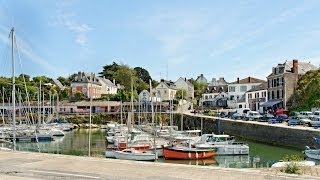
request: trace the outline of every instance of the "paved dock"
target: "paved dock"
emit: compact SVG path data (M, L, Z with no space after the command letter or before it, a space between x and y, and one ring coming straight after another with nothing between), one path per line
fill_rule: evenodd
M32 179L44 179L48 180L57 179L114 179L119 180L124 179L128 180L151 179L159 179L166 180L171 179L178 180L201 179L235 179L239 180L243 179L247 180L252 179L256 180L269 179L287 179L320 179L320 177L316 175L290 175L268 169L232 169L203 166L172 164L149 162L141 162L121 160L100 158L71 156L39 153L6 151L0 151L0 179L20 180L21 179L27 180Z

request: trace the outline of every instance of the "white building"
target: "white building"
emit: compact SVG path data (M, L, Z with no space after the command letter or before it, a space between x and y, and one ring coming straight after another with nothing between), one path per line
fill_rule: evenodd
M153 90L155 94L153 94L157 97L161 98L162 101L173 100L175 98L176 92L177 91L173 82L169 81L167 81L161 80L161 81Z
M244 96L247 91L255 87L260 85L261 83L265 83L266 81L259 79L251 77L248 77L240 80L238 77L237 81L234 82L229 84L228 87L228 97L229 99L228 104L229 108L235 108L237 107L237 103L240 99L243 95Z
M261 84L251 89L245 93L246 101L246 107L250 108L253 111L258 111L261 113L265 112L264 111L263 107L261 105L266 102L267 102L268 98L267 91L267 83L261 83Z
M101 84L102 85L101 90L101 94L117 94L118 87L115 84L115 79L112 83L109 79L107 79L104 77L98 77L99 81Z
M182 89L186 90L187 94L186 97L187 97L186 99L192 100L194 97L194 87L192 83L191 83L185 78L180 77L174 84L176 89Z

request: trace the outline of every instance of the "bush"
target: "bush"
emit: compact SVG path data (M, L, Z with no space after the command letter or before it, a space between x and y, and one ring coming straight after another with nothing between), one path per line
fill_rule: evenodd
M292 174L300 174L301 169L298 165L297 162L301 161L304 159L299 155L292 155L290 156L286 155L283 159L284 162L289 162L286 166L286 167L280 170L282 172Z

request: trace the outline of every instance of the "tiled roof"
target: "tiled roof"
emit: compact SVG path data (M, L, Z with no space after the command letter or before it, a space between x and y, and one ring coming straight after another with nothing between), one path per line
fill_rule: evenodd
M241 84L256 83L264 83L267 81L256 78L250 77L246 77L248 78L240 79L239 82L237 81L230 83L233 84Z
M312 70L316 70L319 68L308 62L304 62L298 61L298 74L303 75L301 74L305 74L308 71ZM292 73L291 69L293 66L293 62L291 61L286 61L286 62L282 64L278 64L275 68L279 68L279 70L278 74L288 73ZM273 71L268 77L274 75L275 75Z
M267 90L267 83L262 83L259 85L254 87L248 91L246 92L251 92L263 90Z

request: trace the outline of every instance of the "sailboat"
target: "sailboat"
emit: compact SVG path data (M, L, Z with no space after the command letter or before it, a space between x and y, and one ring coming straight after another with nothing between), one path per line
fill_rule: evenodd
M132 160L141 161L153 161L157 159L158 158L156 155L156 154L150 152L144 151L135 150L135 148L129 148L121 151L114 151L114 155L116 159ZM133 106L133 83L131 78L131 112L132 114L130 120L128 117L128 121L131 123L128 123L129 127L129 131L130 129L132 120L134 115Z

